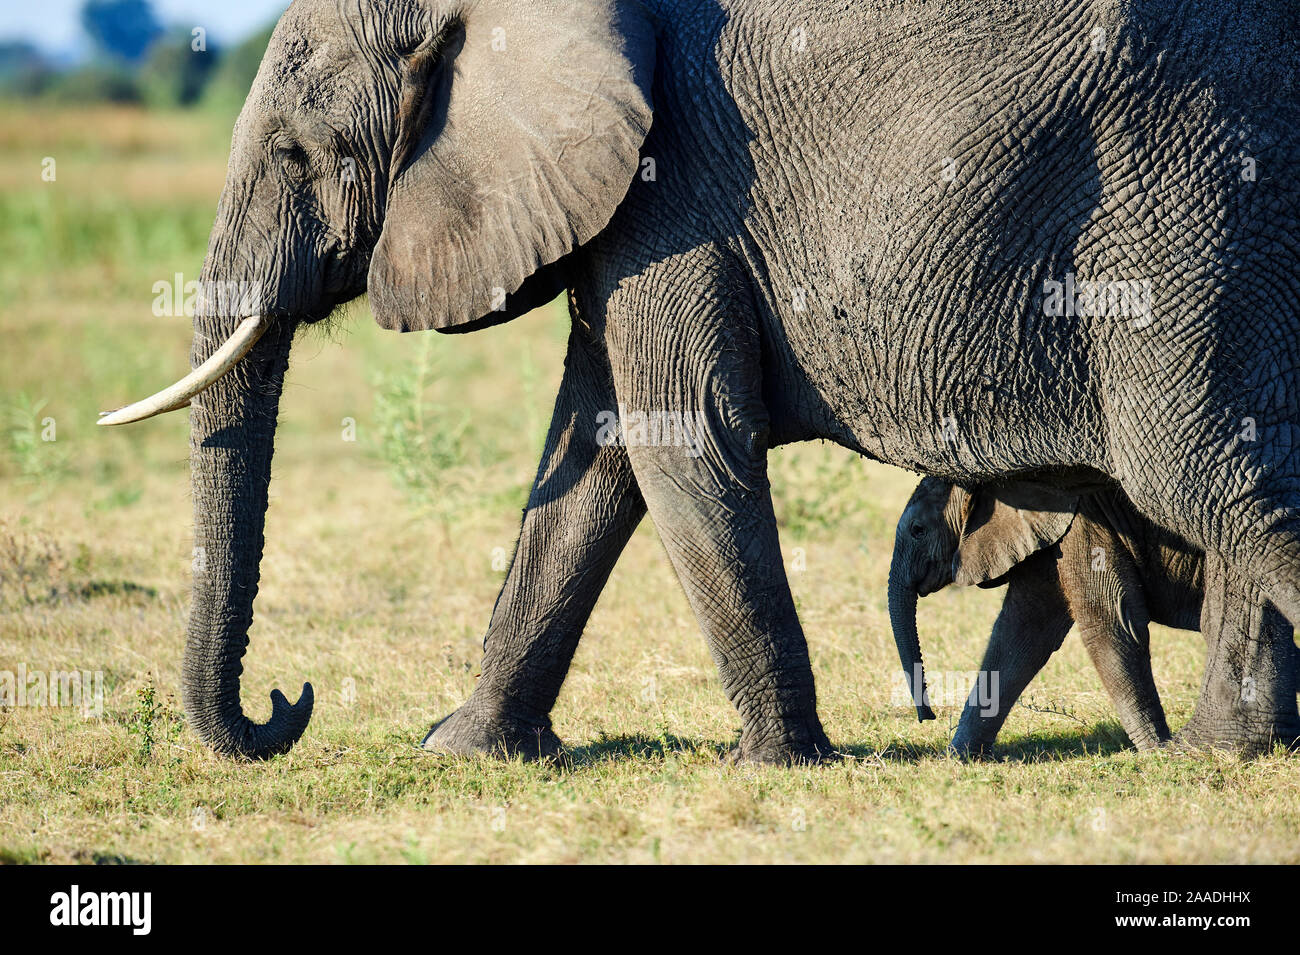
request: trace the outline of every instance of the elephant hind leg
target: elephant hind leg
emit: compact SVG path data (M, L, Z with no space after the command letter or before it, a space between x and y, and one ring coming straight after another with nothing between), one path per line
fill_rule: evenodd
M1288 621L1265 597L1262 589L1216 555L1207 553L1202 628L1207 644L1207 664L1199 700L1192 719L1175 737L1180 744L1198 748L1229 748L1248 755L1265 750L1277 741L1293 746L1300 737L1300 720L1296 706L1296 651Z
M1206 550L1205 591L1200 627L1208 646L1207 666L1194 718L1176 737L1184 744L1257 752L1280 740L1291 742L1300 734L1300 713L1296 704L1297 668L1290 623L1300 620L1300 480L1290 459L1274 456L1279 431L1261 426L1252 442L1231 431L1226 438L1209 431L1172 448L1154 441L1147 454L1162 463L1167 477L1163 483L1122 482L1135 506L1158 524L1179 530L1193 544Z
M1300 736L1300 712L1295 701L1300 675L1292 627L1300 618L1300 517L1295 517L1300 490L1283 494L1263 487L1239 507L1235 525L1242 529L1215 557L1207 552L1201 626L1208 648L1207 667L1196 712L1178 739L1190 744L1226 747L1248 754L1262 751L1279 741L1292 745Z

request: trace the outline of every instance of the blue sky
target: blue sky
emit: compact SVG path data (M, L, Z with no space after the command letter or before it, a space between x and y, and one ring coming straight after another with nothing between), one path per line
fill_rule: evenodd
M80 28L79 13L83 0L5 0L0 5L0 42L21 39L33 42L47 52L67 55L84 51L87 42ZM167 25L203 26L217 43L236 41L278 17L288 4L288 0L151 0L158 18Z

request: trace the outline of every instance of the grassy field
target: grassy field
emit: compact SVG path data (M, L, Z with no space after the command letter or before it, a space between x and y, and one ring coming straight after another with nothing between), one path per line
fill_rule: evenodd
M553 717L574 758L564 767L458 760L419 752L423 731L467 696L560 375L567 318L555 308L471 337L400 336L377 329L365 308L296 346L284 403L261 592L244 679L245 707L265 719L270 688L315 684L317 715L293 753L255 766L212 757L185 727L177 699L191 566L186 415L168 416L126 429L96 429L96 412L156 390L187 367L188 321L152 316L153 282L197 273L224 172L228 120L202 114L38 113L5 106L0 119L0 671L103 671L103 716L85 720L77 709L25 706L0 709L0 860L64 862L1038 862L1300 862L1300 760L1276 754L1255 761L1133 753L1078 639L1072 635L1007 722L1001 763L964 766L943 756L958 707L919 727L910 708L891 703L896 662L884 605L891 531L914 477L817 444L782 449L772 456L773 486L793 587L809 639L824 725L847 758L830 766L791 769L732 767L719 760L739 726L651 525L640 528L598 604ZM927 663L935 672L976 669L1001 593L950 589L920 604ZM1153 637L1155 673L1173 726L1189 718L1202 666L1200 636L1160 630ZM56 181L41 180L44 158L56 160Z

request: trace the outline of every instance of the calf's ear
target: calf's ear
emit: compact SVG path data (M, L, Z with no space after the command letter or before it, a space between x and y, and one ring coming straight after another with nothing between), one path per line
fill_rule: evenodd
M1063 538L1073 522L1078 506L1078 497L1057 494L1028 487L1002 487L985 486L974 490L967 503L961 536L952 564L954 584L965 586L992 583L1037 551L1056 544Z

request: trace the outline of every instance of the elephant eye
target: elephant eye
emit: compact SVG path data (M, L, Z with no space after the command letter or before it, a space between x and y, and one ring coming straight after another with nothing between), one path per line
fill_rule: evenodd
M282 170L287 177L294 181L302 180L308 177L310 170L308 157L305 151L299 144L289 144L278 147L275 152L276 158Z
M909 531L911 535L915 540L925 536L926 528L920 523L914 522L910 524Z

